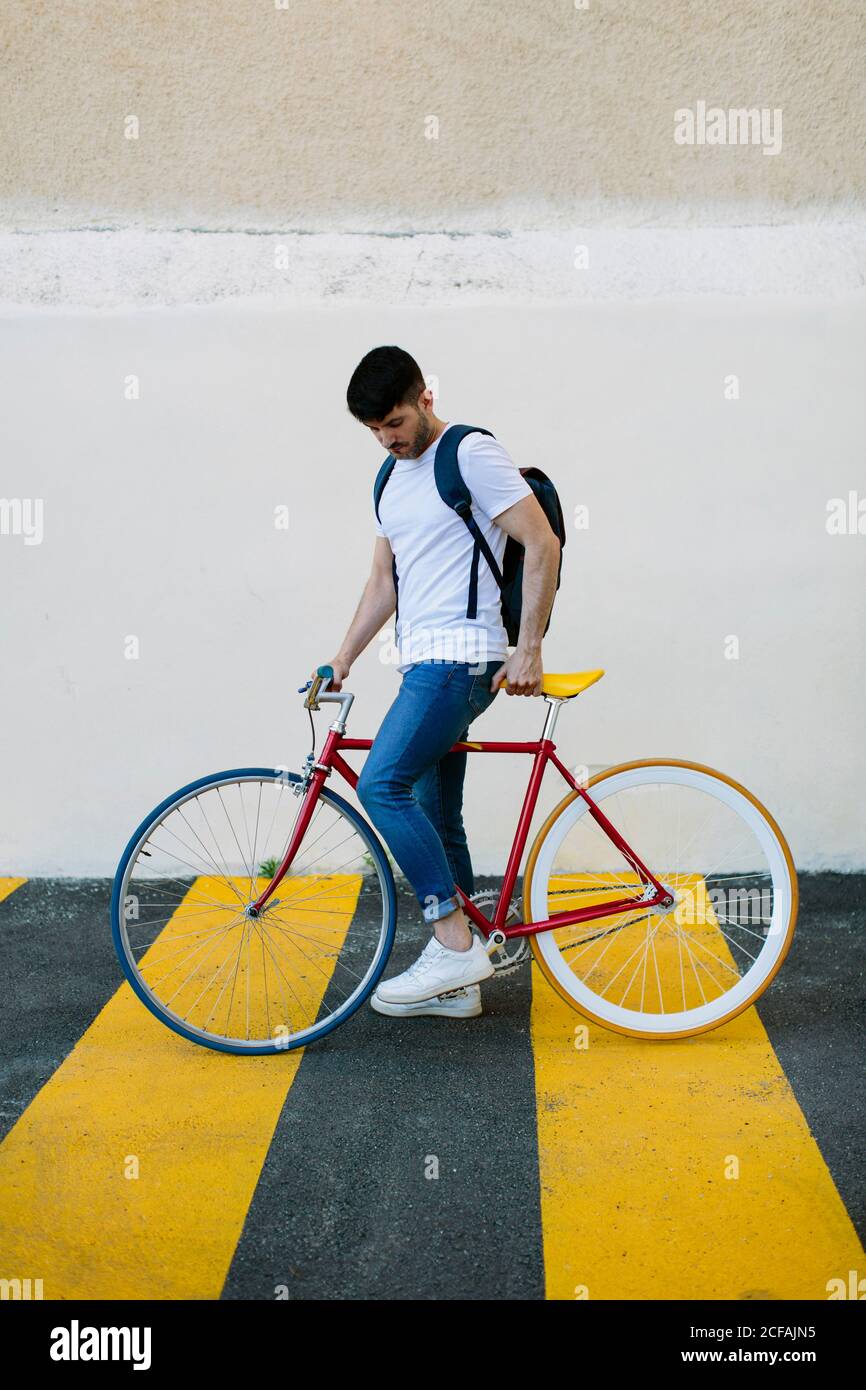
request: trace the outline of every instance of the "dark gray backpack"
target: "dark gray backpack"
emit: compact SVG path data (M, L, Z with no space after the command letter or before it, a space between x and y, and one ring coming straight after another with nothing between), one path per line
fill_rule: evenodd
M457 455L458 444L467 434L477 432L494 437L488 429L466 425L450 425L437 442L434 464L435 483L443 502L459 514L474 538L466 618L477 617L477 580L479 555L483 555L500 589L502 617L510 646L517 643L522 607L522 579L525 548L511 536L507 538L501 570L473 515L471 494L460 472ZM556 588L560 588L562 552L566 537L562 509L554 484L542 470L528 466L519 470L539 502L560 544L560 552ZM373 488L374 508L378 519L380 499L397 459L389 453L379 470ZM395 560L393 566L395 593L399 584ZM545 634L551 620L548 615Z

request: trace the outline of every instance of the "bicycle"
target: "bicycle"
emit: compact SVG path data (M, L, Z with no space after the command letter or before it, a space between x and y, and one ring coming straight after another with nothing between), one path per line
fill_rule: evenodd
M581 784L561 762L552 739L560 708L604 676L599 670L543 676L542 695L548 707L541 738L532 742L463 741L453 750L530 755L534 759L500 891L458 898L500 973L516 970L532 955L543 977L581 1016L638 1039L673 1040L718 1028L750 1006L772 982L790 947L798 910L798 881L788 845L774 818L742 784L700 763L650 758L609 768ZM335 771L353 788L359 777L342 754L371 748L372 740L345 736L353 694L327 690L333 668L323 665L303 687L314 741L300 774L278 767L233 769L197 779L165 799L140 823L124 850L114 879L111 908L113 940L126 976L141 1001L166 1025L189 1040L228 1053L265 1054L303 1047L326 1036L366 1002L387 965L397 926L397 897L393 872L379 837L358 810L324 784ZM544 773L551 764L571 788L538 829L526 863L520 899L512 897ZM317 760L313 712L329 701L341 705Z

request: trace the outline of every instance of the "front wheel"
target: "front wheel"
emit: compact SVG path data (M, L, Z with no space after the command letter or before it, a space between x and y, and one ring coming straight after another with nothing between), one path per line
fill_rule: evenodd
M533 954L547 981L579 1012L612 1030L637 1037L672 1039L705 1032L730 1020L754 1002L771 982L790 948L798 909L797 877L788 845L771 814L742 785L708 767L678 760L644 760L610 768L588 781L588 793L642 862L675 898L671 908L653 907L551 929L531 936ZM641 892L640 878L595 821L584 798L574 790L552 811L532 846L524 878L524 920L544 921L555 914Z
M370 995L386 965L395 935L397 904L393 875L382 845L361 815L341 797L323 787L294 860L260 915L250 916L248 909L271 882L286 850L303 798L294 794L302 779L278 769L249 768L221 772L189 784L158 805L131 836L116 872L111 907L113 937L123 970L138 997L161 1021L188 1040L225 1052L256 1055L292 1050L318 1040L348 1018Z

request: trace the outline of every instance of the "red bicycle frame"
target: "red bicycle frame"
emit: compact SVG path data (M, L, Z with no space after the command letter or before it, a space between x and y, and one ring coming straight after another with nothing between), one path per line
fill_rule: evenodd
M486 936L496 929L507 939L531 935L557 927L589 921L626 912L636 907L671 906L674 900L646 867L580 784L576 782L557 756L551 738L530 742L456 742L449 751L531 754L534 760L496 908L492 919L487 918L460 888L456 889L465 912ZM605 834L619 849L645 885L643 896L619 899L560 913L540 921L505 926L512 892L525 846L542 779L548 763L554 765L571 788L587 802L589 812ZM354 789L360 776L345 761L342 755L346 750L370 750L373 740L348 738L331 727L319 761L314 764L302 805L283 859L273 879L252 906L251 912L258 913L273 893L291 864L308 826L322 787L331 770L337 770ZM654 888L654 897L645 895L648 887Z

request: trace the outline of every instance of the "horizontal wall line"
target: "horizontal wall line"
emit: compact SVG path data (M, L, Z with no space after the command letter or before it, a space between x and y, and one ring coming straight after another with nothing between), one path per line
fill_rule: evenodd
M461 233L333 233L237 231L155 231L105 228L0 233L0 311L82 309L100 310L209 305L225 301L246 301L276 307L289 304L465 305L475 303L568 303L653 300L683 296L820 298L862 295L866 286L866 217L846 221L737 226L673 227L576 227L567 230Z

